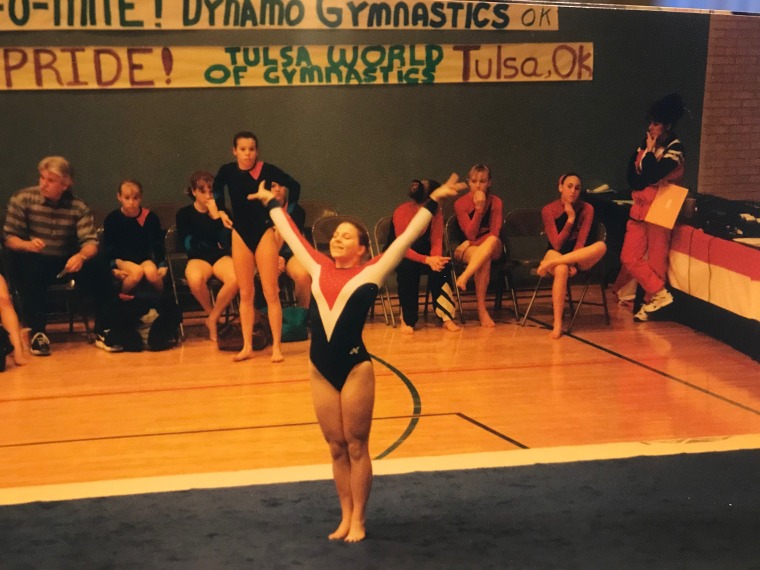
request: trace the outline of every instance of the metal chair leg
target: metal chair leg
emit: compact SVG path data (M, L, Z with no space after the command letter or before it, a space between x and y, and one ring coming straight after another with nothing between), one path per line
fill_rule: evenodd
M526 322L535 300L538 294L539 289L541 284L543 280L543 276L540 276L535 288L527 309L521 321L521 326L524 326Z
M611 320L609 312L607 300L606 295L606 287L604 281L604 276L602 275L600 282L600 290L602 301L603 308L605 316L606 324L608 327L611 323Z
M572 317L569 325L566 331L569 334L572 330L575 320L582 305L586 294L590 285L590 277L586 282L579 299L576 304L575 310L573 312L571 304Z
M457 309L459 312L460 324L464 325L465 323L464 311L462 305L459 287L458 287L456 282L457 280L456 270L454 268L452 262L450 269L450 275L451 283L454 294L456 298Z

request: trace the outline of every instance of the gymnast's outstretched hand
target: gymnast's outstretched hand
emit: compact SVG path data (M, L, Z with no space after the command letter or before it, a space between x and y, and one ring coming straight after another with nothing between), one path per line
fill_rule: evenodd
M467 182L459 182L459 178L456 173L452 173L448 180L442 185L430 194L430 199L431 199L439 203L444 199L456 196L461 191L468 188Z
M262 180L259 185L257 193L248 194L247 199L250 200L258 200L262 202L262 204L266 206L271 200L275 198L274 193L269 190L265 188L266 181Z

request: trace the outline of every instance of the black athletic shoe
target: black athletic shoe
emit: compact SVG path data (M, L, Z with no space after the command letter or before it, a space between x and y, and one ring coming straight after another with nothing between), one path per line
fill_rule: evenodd
M49 356L51 353L50 342L47 336L43 332L38 332L33 335L30 345L30 354L37 356Z
M121 345L114 343L110 336L110 329L108 329L96 334L95 342L95 346L104 350L107 352L121 352L125 349Z

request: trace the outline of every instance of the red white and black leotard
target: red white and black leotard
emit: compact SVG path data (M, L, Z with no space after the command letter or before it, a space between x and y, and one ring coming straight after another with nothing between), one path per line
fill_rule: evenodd
M312 278L311 323L312 340L310 350L310 360L316 368L337 390L341 390L351 370L357 365L370 359L362 339L362 331L369 310L374 303L379 287L387 276L403 258L405 253L418 236L424 232L438 208L436 201L429 200L412 219L404 232L400 234L384 253L373 258L365 264L350 268L337 268L333 259L313 248L303 237L277 201L273 199L269 203L270 216L274 224L297 258Z

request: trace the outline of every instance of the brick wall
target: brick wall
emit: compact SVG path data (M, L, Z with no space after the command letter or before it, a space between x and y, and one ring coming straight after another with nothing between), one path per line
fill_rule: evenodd
M700 165L698 191L731 199L760 201L760 17L719 15L711 16L703 114Z

